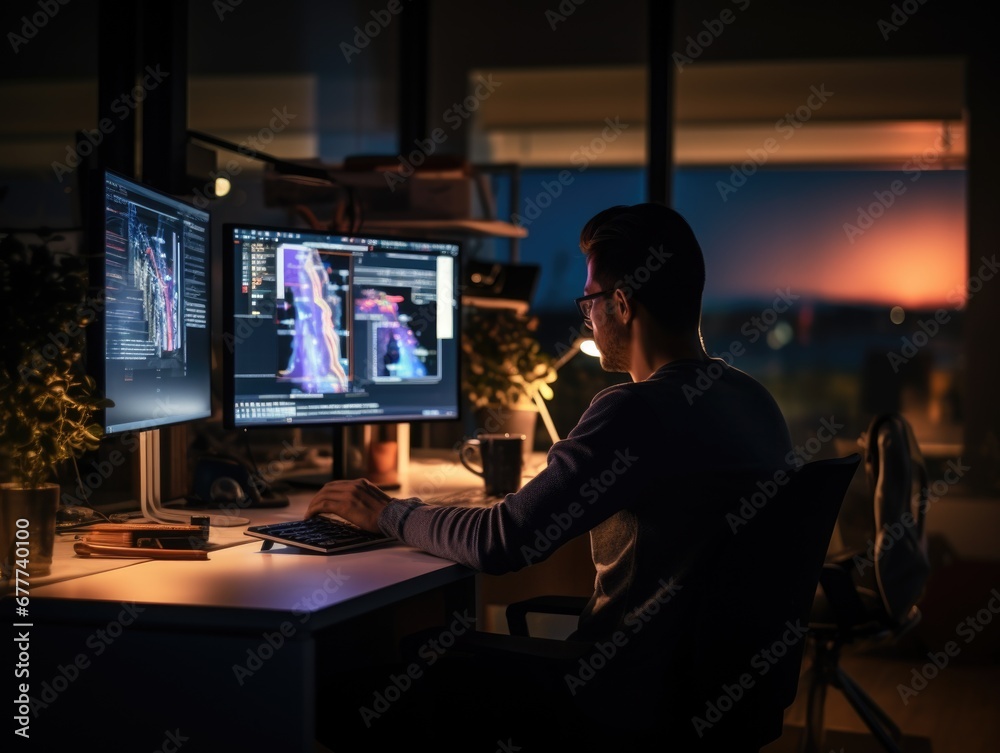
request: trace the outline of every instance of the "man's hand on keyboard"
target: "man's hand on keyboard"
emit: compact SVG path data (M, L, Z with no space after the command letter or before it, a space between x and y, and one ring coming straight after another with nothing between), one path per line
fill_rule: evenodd
M380 513L392 498L366 479L353 479L331 481L324 485L314 496L310 502L306 514L307 519L321 513L333 513L353 523L364 530L379 533L378 522Z

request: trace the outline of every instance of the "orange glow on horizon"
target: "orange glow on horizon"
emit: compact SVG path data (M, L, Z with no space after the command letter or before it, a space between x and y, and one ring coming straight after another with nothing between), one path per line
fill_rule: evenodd
M956 307L965 302L964 258L961 269L956 269L956 264L948 258L943 258L939 248L924 247L920 249L909 248L905 253L895 252L881 254L860 269L844 272L839 280L831 278L815 292L819 297L839 300L900 306L904 309ZM902 263L901 257L905 257L906 263Z
M899 306L905 309L930 308L958 308L964 305L966 298L966 237L964 231L956 233L956 223L933 223L915 221L912 212L908 218L874 227L846 248L841 238L816 257L815 274L809 288L815 297L841 302Z
M965 191L962 173L930 170L804 175L801 179L761 173L761 195L768 202L737 204L716 217L705 214L706 298L714 306L765 300L783 293L826 304L911 309L963 308L968 297L969 259Z

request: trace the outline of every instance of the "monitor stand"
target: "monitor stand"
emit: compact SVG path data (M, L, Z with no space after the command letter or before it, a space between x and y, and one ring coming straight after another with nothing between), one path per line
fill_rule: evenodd
M152 522L192 524L192 517L208 517L210 526L229 527L246 525L251 522L248 518L225 514L185 513L165 509L160 506L160 430L139 431L139 465L140 485L139 492L141 508L144 517Z
M409 423L380 425L344 426L334 428L332 440L332 466L329 472L290 475L282 478L283 482L293 486L319 489L329 481L349 479L366 478L385 492L401 489L400 479L405 475L409 460L410 428Z

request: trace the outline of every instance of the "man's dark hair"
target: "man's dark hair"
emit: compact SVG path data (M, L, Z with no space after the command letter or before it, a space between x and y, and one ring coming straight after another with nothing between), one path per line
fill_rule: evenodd
M589 220L581 232L580 247L592 265L593 277L603 289L619 286L628 295L644 305L664 328L675 331L694 331L700 324L702 297L705 281L705 266L701 247L687 221L675 210L659 203L642 203L630 206L618 205L602 211Z

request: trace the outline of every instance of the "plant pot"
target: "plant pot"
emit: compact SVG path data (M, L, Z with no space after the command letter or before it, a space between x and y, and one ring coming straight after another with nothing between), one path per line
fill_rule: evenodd
M500 434L507 433L513 435L519 434L524 436L523 454L526 464L530 454L534 448L539 411L535 409L514 409L497 404L475 409L476 431L480 433Z
M17 569L27 573L29 577L49 575L51 568L55 531L56 512L59 502L60 485L52 483L44 484L37 488L23 488L19 483L0 483L0 569L4 578L13 579Z

